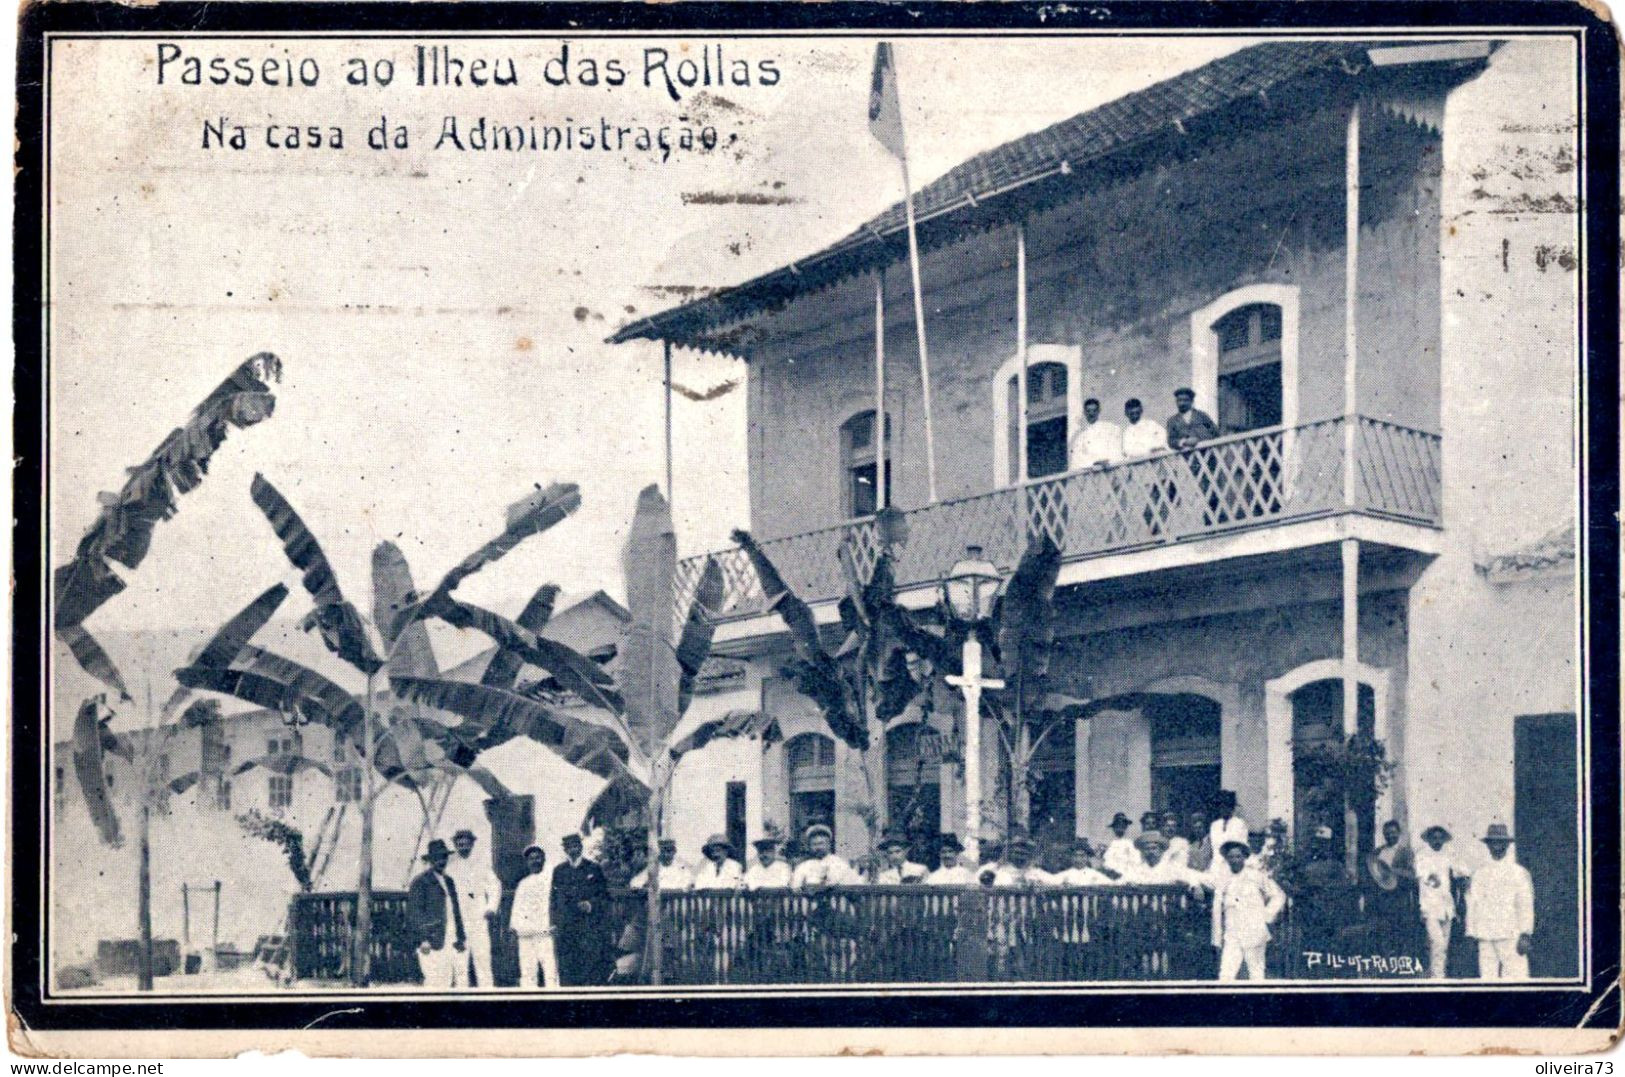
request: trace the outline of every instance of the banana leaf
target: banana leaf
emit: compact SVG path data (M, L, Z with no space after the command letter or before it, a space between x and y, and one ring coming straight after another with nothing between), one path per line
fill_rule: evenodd
M179 795L183 794L202 780L203 776L202 772L194 770L170 780L165 786L168 792L174 795Z
M304 630L318 629L329 651L370 677L384 666L354 605L344 598L335 573L315 537L287 500L262 475L256 474L251 484L251 498L269 520L291 563L303 573L303 585L315 602L315 609L300 624Z
M998 661L1010 691L1016 692L1015 704L1020 711L1024 701L1042 692L1043 681L1047 677L1054 641L1054 592L1061 565L1061 551L1047 534L1041 534L1029 544L999 601L995 616Z
M782 731L774 715L758 711L731 711L722 716L700 723L690 733L673 744L669 750L674 761L691 751L700 750L715 739L762 738L764 747L782 740Z
M619 714L623 708L622 696L611 687L612 678L602 667L567 646L540 636L491 611L447 598L438 604L440 617L455 627L476 629L489 637L501 648L512 651L524 660L545 670L565 689L574 693L588 704Z
M486 768L477 766L472 766L465 769L458 769L455 773L465 774L479 786L489 799L503 800L510 798L513 794L499 779Z
M98 681L116 691L121 700L132 700L121 674L107 653L93 636L80 624L57 628L56 637L65 644L83 669Z
M678 696L678 715L686 712L692 697L695 681L710 652L716 625L708 613L720 605L724 595L724 580L720 566L713 558L707 558L676 647L676 656L681 672Z
M234 661L227 667L188 666L175 670L176 680L188 688L218 692L267 709L299 713L330 728L340 737L359 743L365 718L362 704L337 684L315 670L256 647L245 646Z
M291 753L265 754L246 760L232 771L234 776L243 774L249 770L258 767L283 776L291 776L302 771L313 769L330 778L333 772L326 765L304 756Z
M109 732L105 726L112 716L100 717L102 706L101 697L92 697L82 703L76 716L73 741L73 757L75 772L91 819L101 840L110 847L120 847L123 841L120 827L106 779L104 747Z
M802 661L813 661L815 654L825 654L813 614L808 605L790 590L775 566L748 531L740 529L732 532L732 538L744 551L752 564L767 601L767 609L780 615L789 630L794 644Z
M559 591L558 586L547 584L538 589L526 605L515 622L520 627L538 636L551 618ZM481 683L487 687L513 688L525 661L513 651L499 647L482 673Z
M656 486L650 485L641 490L622 558L630 619L623 636L619 674L625 700L627 723L647 758L657 759L679 719L681 670L673 640L675 627L674 592L676 569L676 538L668 505Z
M144 462L131 469L119 494L103 494L101 513L78 544L74 559L54 573L55 628L75 626L125 588L108 563L110 559L132 569L138 567L149 551L155 525L177 513L177 496L194 490L206 473L210 458L224 441L230 427L247 428L267 418L274 412L274 399L267 381L280 381L282 362L271 353L259 353L240 365L195 408L182 427L174 429Z
M399 696L461 716L479 732L480 745L490 747L524 735L551 749L568 763L605 778L625 774L647 785L649 781L649 766L614 715L586 707L578 713L551 707L513 692L476 684L439 679L399 678L393 685Z
M409 565L404 555L394 543L386 541L377 546L372 554L373 598L373 621L383 635L386 646L390 648L389 669L391 675L437 677L440 672L426 626L418 619L399 624L399 613L410 606L417 598Z
M231 619L208 641L190 656L188 665L206 667L227 667L275 613L287 596L288 590L285 585L278 583L264 592Z

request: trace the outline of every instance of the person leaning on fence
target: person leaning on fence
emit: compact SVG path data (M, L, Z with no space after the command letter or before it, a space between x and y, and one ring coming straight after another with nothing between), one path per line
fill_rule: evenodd
M927 875L924 881L928 886L975 886L977 881L974 871L960 861L963 847L957 835L949 833L941 836L938 843L938 867Z
M1011 836L1006 845L1006 860L995 869L994 886L1000 888L1036 889L1056 885L1055 877L1033 862L1037 849L1037 843L1023 832Z
M742 879L746 891L789 888L791 881L791 866L781 857L782 841L769 835L752 843L757 853L757 859L746 870Z
M743 873L735 855L732 843L721 832L709 836L702 848L704 862L695 869L692 876L692 889L696 891L737 890L743 886Z
M1143 860L1133 840L1126 836L1132 824L1126 813L1119 811L1113 817L1109 825L1114 837L1107 847L1103 859L1103 866L1109 877L1118 878L1143 865Z
M1183 863L1166 859L1168 840L1158 831L1153 830L1140 835L1135 841L1141 860L1140 865L1131 867L1119 881L1124 884L1157 886L1164 885L1185 885L1194 892L1211 883L1200 874L1190 869Z
M1424 847L1415 854L1413 867L1416 879L1419 911L1428 943L1428 977L1441 980L1447 976L1449 944L1456 915L1456 904L1451 883L1456 873L1451 855L1445 848L1452 836L1444 826L1432 825L1422 832Z
M1491 860L1472 871L1466 898L1466 934L1479 942L1479 978L1487 980L1527 980L1530 976L1528 957L1535 927L1532 880L1528 871L1508 854L1514 839L1505 823L1495 822L1490 825L1482 840L1489 852Z
M791 880L791 888L798 891L833 886L858 885L862 880L851 864L833 851L833 831L823 824L814 824L805 830L802 842L809 856L794 869Z
M442 990L466 985L467 953L467 933L455 883L444 873L451 853L443 840L433 838L422 858L430 867L412 879L409 886L407 904L407 923L415 946L425 989Z
M528 874L519 880L514 892L509 924L518 941L519 974L516 987L523 989L539 986L554 988L560 987L551 916L551 878L546 872L546 854L540 847L532 845L525 850L523 856ZM538 982L538 968L542 976Z
M1222 981L1235 981L1244 964L1252 981L1267 979L1266 960L1267 945L1271 937L1270 928L1285 906L1285 894L1272 878L1255 867L1248 866L1249 846L1241 841L1227 841L1220 848L1223 875L1217 881L1212 906L1212 943L1220 952L1218 978Z
M658 858L660 866L659 881L662 891L673 892L686 891L692 888L693 876L686 864L677 858L677 844L674 839L666 838L659 841ZM650 869L646 866L628 881L628 889L643 890L649 886Z
M928 870L924 865L908 860L909 842L905 836L892 831L884 836L879 847L885 858L885 863L872 879L873 885L903 885L923 882L928 874Z

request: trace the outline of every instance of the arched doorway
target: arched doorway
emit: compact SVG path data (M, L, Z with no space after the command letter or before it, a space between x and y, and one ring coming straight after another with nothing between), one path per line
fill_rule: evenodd
M1076 723L1072 720L1060 719L1050 726L1039 742L1030 761L1028 771L1029 797L1029 831L1044 849L1060 851L1070 844L1077 832Z
M1348 848L1348 809L1337 767L1332 755L1346 742L1343 712L1343 683L1337 679L1322 679L1306 684L1289 694L1292 716L1294 842L1302 849L1318 826L1330 826L1335 848ZM1355 817L1355 848L1362 852L1374 847L1375 821L1375 800L1359 805ZM1359 683L1356 731L1375 737L1376 695L1370 684Z
M921 863L929 863L940 831L941 799L939 776L940 756L935 732L920 723L908 723L891 727L886 734L886 750L887 818L892 829L901 830L909 838L911 858Z
M815 733L804 733L789 740L785 748L787 760L791 838L798 841L807 827L815 823L822 823L833 828L835 824L835 742L830 737Z

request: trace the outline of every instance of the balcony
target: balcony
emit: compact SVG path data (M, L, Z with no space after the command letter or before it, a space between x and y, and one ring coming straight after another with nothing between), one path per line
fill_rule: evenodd
M1014 566L1031 537L1047 533L1064 552L1062 584L1136 572L1173 561L1124 556L1156 551L1177 551L1193 561L1241 555L1236 545L1208 548L1216 539L1279 528L1286 545L1328 541L1329 530L1284 533L1287 526L1346 516L1407 526L1414 532L1436 531L1442 524L1440 437L1371 418L1357 417L1352 424L1341 417L1289 428L1276 427L1222 438L1185 452L1170 452L1108 468L1067 474L906 512L906 540L894 548L894 571L901 590L930 586L973 544L983 547L988 558L1006 570ZM834 599L847 591L839 553L847 549L865 580L881 552L877 526L873 518L761 543L789 586L809 604ZM766 612L766 597L747 556L736 548L686 559L679 567L678 586L685 608L709 557L719 562L725 582L724 602L713 613L721 620L746 619Z

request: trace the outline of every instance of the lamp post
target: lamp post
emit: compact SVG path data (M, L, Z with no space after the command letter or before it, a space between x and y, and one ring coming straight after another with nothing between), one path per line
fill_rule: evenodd
M976 624L989 618L1001 581L997 568L985 558L981 546L967 546L966 556L952 566L942 584L942 602L952 617L971 625L962 647L962 674L946 676L947 683L961 689L965 702L966 729L965 740L966 849L972 864L979 864L981 826L981 775L980 742L981 696L983 689L1002 689L1003 680L982 677L982 645L975 631Z

